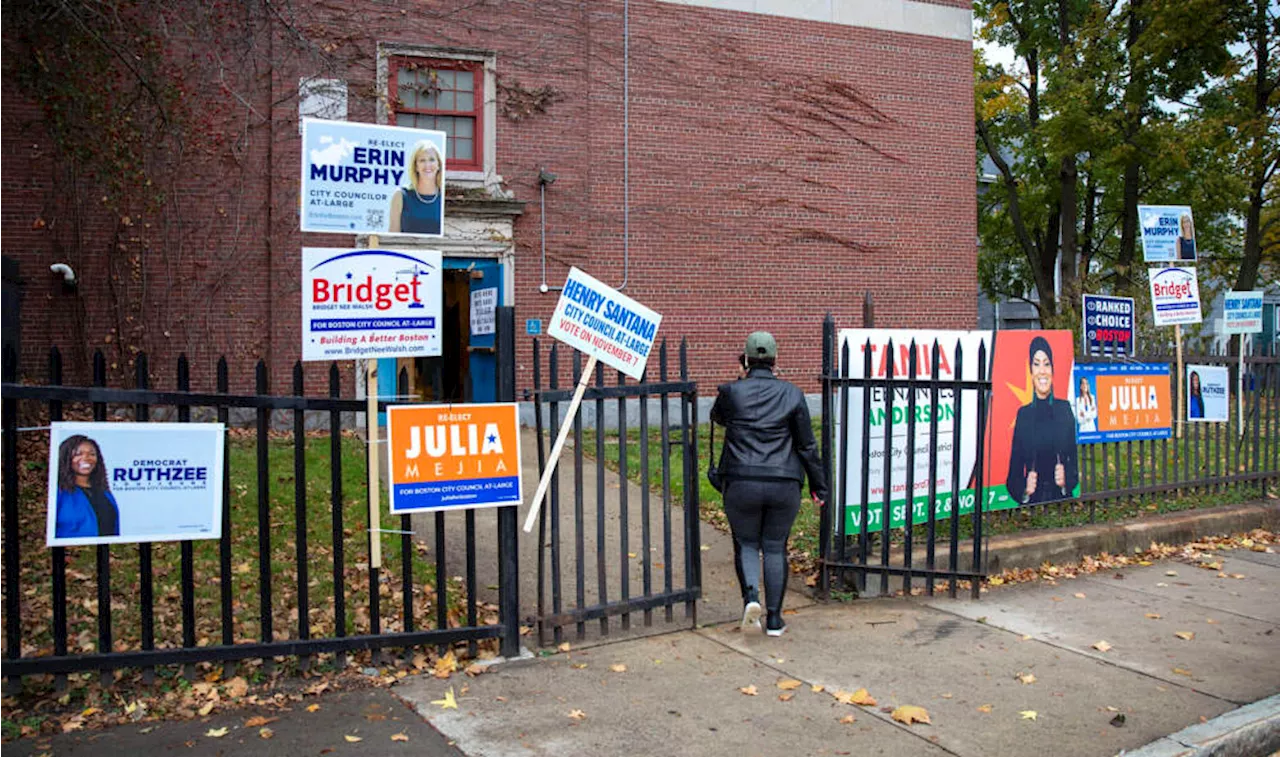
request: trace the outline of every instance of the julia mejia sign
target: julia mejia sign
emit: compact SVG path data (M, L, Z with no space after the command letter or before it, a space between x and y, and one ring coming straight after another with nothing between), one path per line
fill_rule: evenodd
M1171 398L1170 367L1168 363L1077 363L1074 368L1070 398L1076 421L1078 444L1084 444L1169 438L1171 434L1173 410Z
M637 380L642 377L647 359L652 349L661 320L661 315L575 267L570 272L547 330L548 335L585 353Z
M520 439L518 425L518 405L514 403L388 406L390 456L391 514L397 514L520 504L522 500Z
M399 234L423 237L439 237L443 235L446 132L361 123L308 119L302 120L301 231L353 234Z
M221 538L225 427L219 423L98 423L56 422L51 425L50 440L46 543L55 546L172 541Z
M440 251L330 248L304 248L302 252L302 355L304 361L433 356L442 355L442 255Z
M953 445L959 445L959 513L972 513L974 492L971 486L980 436L977 431L978 391L955 392L952 388L940 388L936 404L932 404L930 390L924 386L915 389L915 421L913 438L908 439L908 414L911 389L904 385L894 391L891 415L886 409L885 388L849 388L847 412L837 410L836 438L847 447L847 469L835 475L845 480L845 533L861 532L864 506L869 506L867 529L882 529L886 464L890 470L890 527L897 528L907 523L908 500L913 523L927 522L930 479L931 417L937 419L936 519L951 517L953 506ZM939 347L937 374L940 381L957 379L955 359L957 344L964 353L960 379L978 380L979 347L985 344L990 355L992 332L871 329L845 329L839 333L837 353L842 361L847 347L849 364L839 366L842 376L883 379L888 375L891 341L894 378L907 379L913 339L916 352L916 379L928 381L933 370L932 351L935 340ZM907 446L915 445L912 491L907 495ZM862 463L865 449L867 463L866 498L862 496ZM889 454L885 454L886 432L892 427ZM864 402L869 391L870 413L864 416ZM865 372L867 354L871 359L870 375ZM849 419L845 429L839 426L843 418ZM960 425L956 423L956 410L960 411Z

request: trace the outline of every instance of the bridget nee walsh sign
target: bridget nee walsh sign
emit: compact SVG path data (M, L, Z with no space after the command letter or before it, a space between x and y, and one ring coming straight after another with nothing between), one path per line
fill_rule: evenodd
M574 267L571 270L547 329L549 335L589 355L637 380L641 378L661 321L661 315Z
M1196 269L1192 267L1149 268L1149 277L1155 326L1163 326L1201 322L1202 316Z

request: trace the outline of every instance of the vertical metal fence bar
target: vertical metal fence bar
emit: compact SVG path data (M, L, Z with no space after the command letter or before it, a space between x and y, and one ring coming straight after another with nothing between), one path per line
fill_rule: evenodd
M442 630L448 628L448 591L448 575L446 553L445 512L437 510L434 514L434 523L436 567L436 628ZM447 652L447 645L440 645L439 650L441 656Z
M700 595L701 587L700 497L700 484L698 472L698 436L699 416L696 391L690 391L685 395L683 404L688 408L684 451L685 471L684 497L686 536L686 588L696 590ZM689 382L688 341L686 337L681 340L679 357L681 382ZM686 617L695 627L697 623L697 602L691 598L685 602Z
M617 422L619 481L619 531L620 563L620 600L625 603L630 597L630 589L629 585L630 569L628 491L627 428L626 418L627 412L625 396L617 399ZM630 629L630 614L624 611L621 616L621 626L624 631ZM625 385L625 375L619 370L617 376L617 384L620 388Z
M335 409L330 411L329 426L331 481L331 533L333 585L335 618L335 636L341 638L346 636L345 581L345 548L342 451L343 440L341 412ZM329 397L340 398L341 390L340 374L336 363L331 363L329 373ZM341 669L346 666L346 652L339 651L336 655L337 666Z
M585 520L584 499L585 495L584 440L584 413L580 408L574 419L574 478L575 558L576 562L575 575L575 601L578 608L584 607L586 603L585 596L586 576L585 571ZM572 364L573 385L576 387L583 377L582 352L573 349ZM586 627L585 621L579 621L576 626L577 639L585 639Z
M650 428L648 412L649 394L641 393L639 400L639 453L641 486L640 491L641 498L642 538L641 552L642 562L642 583L643 595L646 599L652 596L652 574L651 527L649 437ZM646 628L652 626L652 608L646 607L643 616L643 622ZM641 385L648 386L648 371L640 379Z
M52 632L55 656L65 656L68 652L67 635L66 551L64 547L54 547L51 551L52 592L53 604ZM52 347L49 356L49 380L51 385L58 386L62 385L62 360L60 352L57 347ZM51 423L61 422L63 418L63 410L62 401L49 401L49 419ZM66 688L66 675L60 674L56 680L56 688L60 692ZM16 531L17 519L9 520L7 509L5 523ZM4 413L6 418L17 417L10 412L10 408L6 406ZM12 473L17 473L5 468L6 483ZM6 425L4 433L9 434L11 430ZM5 380L9 382L10 378L6 373ZM55 464L51 458L50 465ZM8 461L8 450L5 454ZM6 576L9 569L6 565Z
M520 655L520 627L519 604L520 593L517 506L499 507L498 518L499 577L499 618L503 627L499 654L510 659ZM500 306L497 310L497 318L495 339L497 347L497 398L499 402L516 402L516 386L515 311L513 306Z
M863 409L861 420L862 429L860 449L861 471L860 493L861 497L858 505L861 509L858 544L857 564L864 567L868 564L869 552L869 525L871 505L869 498L870 427L872 383L872 358L873 352L871 342L869 338L863 345L864 368L861 381L858 385L862 389ZM855 574L859 594L865 594L867 573L866 569L858 569Z
M929 572L926 578L926 595L933 596L935 589L935 581L933 572L936 568L936 535L938 431L939 373L939 361L941 354L939 342L935 339L932 344L930 354L930 375L929 472L929 483L927 503L926 560L926 567Z
M4 557L5 656L9 659L19 659L22 655L21 644L21 564L20 559L19 508L17 426L17 400L10 397L4 397L2 401L3 413L3 508L5 528L3 533ZM17 383L17 352L11 345L5 349L3 355L3 380L7 383Z
M273 616L271 592L271 560L269 439L270 409L263 407L256 411L256 444L259 568L259 621L261 642L273 642ZM255 391L260 396L268 395L268 368L263 360L259 360L255 369ZM267 657L263 662L265 671L273 670L273 660Z
M223 493L222 534L219 543L219 578L222 645L235 644L233 602L234 591L231 554L232 550L231 513L233 503L231 497L229 447L229 407L225 404L219 404L216 409L217 421L223 425L224 432L223 445L228 451L223 467L222 488ZM216 393L229 394L229 373L226 358L221 356L216 364ZM223 665L223 678L233 678L235 663L226 661ZM335 589L341 590L339 584Z
M601 391L595 402L596 489L596 552L598 604L605 605L608 601L606 554L606 508L605 497L606 493L605 446L606 426L604 421L605 403ZM603 362L596 364L595 386L602 389L605 385ZM600 617L600 633L606 636L609 631L608 615Z
M547 466L544 434L545 432L542 414L543 406L541 397L542 379L540 340L536 336L532 340L532 366L534 419L537 460L540 476ZM536 605L537 618L536 631L539 646L545 646L546 642L545 636L546 562L545 543L546 545L546 522L545 513L540 513L538 535Z
M478 593L477 572L476 509L467 509L464 514L464 523L466 547L466 557L465 576L467 600L467 623L470 628L478 627ZM475 640L468 640L468 657L475 658L478 646Z
M823 319L821 388L822 394L822 439L822 467L829 486L828 503L819 512L819 560L818 593L823 598L829 597L830 583L830 571L827 565L829 560L832 534L832 522L831 515L836 499L833 495L836 490L836 483L834 479L832 446L833 440L833 399L832 384L834 352L834 319L829 311Z
M905 596L911 597L913 532L915 524L914 507L915 475L916 417L915 419L918 368L917 345L913 338L910 343L908 361L906 386L908 394L907 419L905 488L904 493L905 512L903 546L903 591Z
M975 433L975 443L976 449L974 502L972 514L972 573L979 574L984 572L982 556L983 522L985 506L984 497L984 475L985 449L983 432L986 424L987 395L986 390L982 388L975 390L978 399L977 406L977 421ZM986 343L980 343L978 350L978 379L980 386L988 380ZM971 580L971 598L977 600L980 596L981 579L976 574ZM952 518L958 518L958 511Z
M948 594L950 598L956 598L958 581L954 575L958 569L960 501L961 496L960 463L960 444L956 443L953 435L952 450L952 468L949 516L949 547L948 564L951 575L948 582ZM963 429L962 417L963 377L963 353L962 344L957 342L955 349L953 403L954 407L953 422L953 429Z
M558 616L562 612L563 596L562 575L561 528L559 470L551 478L549 494L549 507L543 510L543 515L550 519L552 612ZM548 385L551 390L559 389L559 353L558 345L553 347L549 356L549 366ZM560 416L560 403L554 401L550 403L550 429L557 434L562 422ZM563 640L563 629L558 625L553 628L554 641L558 646ZM540 556L545 552L545 529L543 529L542 547L539 551ZM575 450L575 454L580 454L580 450Z
M838 464L833 474L839 476L839 481L831 481L831 491L839 493L836 501L828 505L834 522L836 561L843 564L848 561L848 514L851 510L848 488L850 458L849 441L852 436L849 427L850 403L850 388L848 380L852 372L850 346L846 340L840 347L841 357L839 370L840 437L838 441ZM866 533L865 522L868 509L865 505L866 500L868 471L864 454L862 472L860 515L860 562L865 562L865 551ZM855 574L855 584L861 592L865 590L865 571L860 571ZM846 590L847 571L842 568L839 573L841 590ZM863 449L867 447L865 422L866 416L864 412L862 423L864 427L860 429ZM869 396L865 384L862 389L864 399Z
M886 372L884 384L884 414L882 426L884 433L883 458L883 486L881 508L880 541L880 595L889 594L889 573L886 569L890 563L892 479L893 416L895 384L895 366L894 343L890 338L886 347Z
M180 543L180 568L183 647L189 648L194 647L196 643L195 625L194 576L194 544L189 540L185 540ZM177 369L177 390L182 391L190 391L190 375L188 359L184 353L179 355ZM177 406L178 421L184 423L190 422L190 404ZM195 665L185 666L185 672L188 679L194 680L196 673Z
M305 411L296 408L293 413L294 480L295 540L295 555L297 583L297 600L298 606L297 631L299 640L310 639L308 550L307 529L307 488ZM303 368L301 361L296 361L293 368L293 394L300 398L305 396ZM310 657L304 655L298 660L301 670L309 669Z
M101 544L96 546L96 559L98 630L98 653L109 653L113 651L113 638L111 616L111 606L110 545ZM106 387L106 369L105 358L100 350L95 350L93 361L93 386L98 387ZM105 422L107 418L107 407L105 403L93 403L92 408L94 422ZM114 676L108 671L100 671L101 685L106 686L112 682ZM16 558L17 553L16 548L13 552ZM11 413L5 417L13 417ZM17 613L11 617L17 618Z
M669 595L673 592L672 512L671 467L670 463L671 447L670 412L669 407L670 393L665 391L661 394L660 415L662 474L662 500L663 572L664 592ZM665 338L661 341L659 353L660 381L664 383L668 382L668 357L667 344ZM673 619L673 606L668 602L665 606L665 620L670 623Z
M152 544L148 542L138 543L140 583L139 587L141 634L141 648L145 651L154 649L154 592L152 558ZM146 353L139 353L136 358L135 367L135 381L138 389L149 389L149 371ZM135 422L149 422L149 404L139 402L135 407ZM154 669L149 666L143 669L143 682L150 684L154 675Z

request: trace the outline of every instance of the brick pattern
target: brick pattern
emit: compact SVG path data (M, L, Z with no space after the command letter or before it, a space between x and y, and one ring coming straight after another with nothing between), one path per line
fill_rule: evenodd
M741 341L752 329L769 329L779 340L782 375L816 392L822 317L831 311L841 326L860 325L863 294L873 293L878 325L966 329L976 324L976 234L971 49L969 43L764 16L641 1L630 4L630 224L626 292L664 315L660 336L689 339L692 375L705 389L732 377ZM572 264L617 287L623 280L622 3L565 1L490 9L458 3L420 13L380 4L342 12L327 4L301 3L316 29L359 29L344 42L350 120L375 121L375 51L378 40L496 50L501 83L533 89L551 85L563 96L545 112L516 120L498 115L497 170L528 211L516 222L515 304L518 318L549 318L557 297L541 293L537 171L543 166L560 177L547 191L548 284L559 285ZM172 383L173 355L187 350L197 386L211 386L215 355L229 354L236 388L250 388L252 360L267 360L274 390L287 390L299 347L300 247L350 245L351 238L297 232L299 149L296 92L299 76L319 73L291 57L244 87L271 124L250 130L238 155L248 169L200 174L180 190L192 239L171 278L151 271L151 296L164 304L138 316L147 324L157 382ZM87 217L79 235L35 223L54 211L69 185L49 160L52 147L40 130L40 113L6 82L3 124L5 255L19 259L24 280L22 372L42 380L48 344L68 346L68 372L87 377L87 345L101 345L114 324L104 251L119 237L119 219L101 212ZM64 259L74 264L83 282L77 295L66 295L46 267ZM517 339L519 389L531 385L529 338ZM323 391L326 367L307 366L308 385ZM243 124L242 112L221 124L230 133Z

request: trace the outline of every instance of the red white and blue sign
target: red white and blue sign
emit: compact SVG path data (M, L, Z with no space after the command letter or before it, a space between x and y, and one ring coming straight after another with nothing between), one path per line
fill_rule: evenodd
M1192 267L1149 268L1149 279L1152 301L1153 318L1156 326L1176 325L1202 322L1201 304L1196 269Z
M1135 331L1134 325L1135 305L1133 298L1083 294L1083 330L1085 353L1092 355L1134 355Z
M352 249L344 248L304 248L302 252L302 359L307 361L438 356L442 354L442 252L433 250Z

